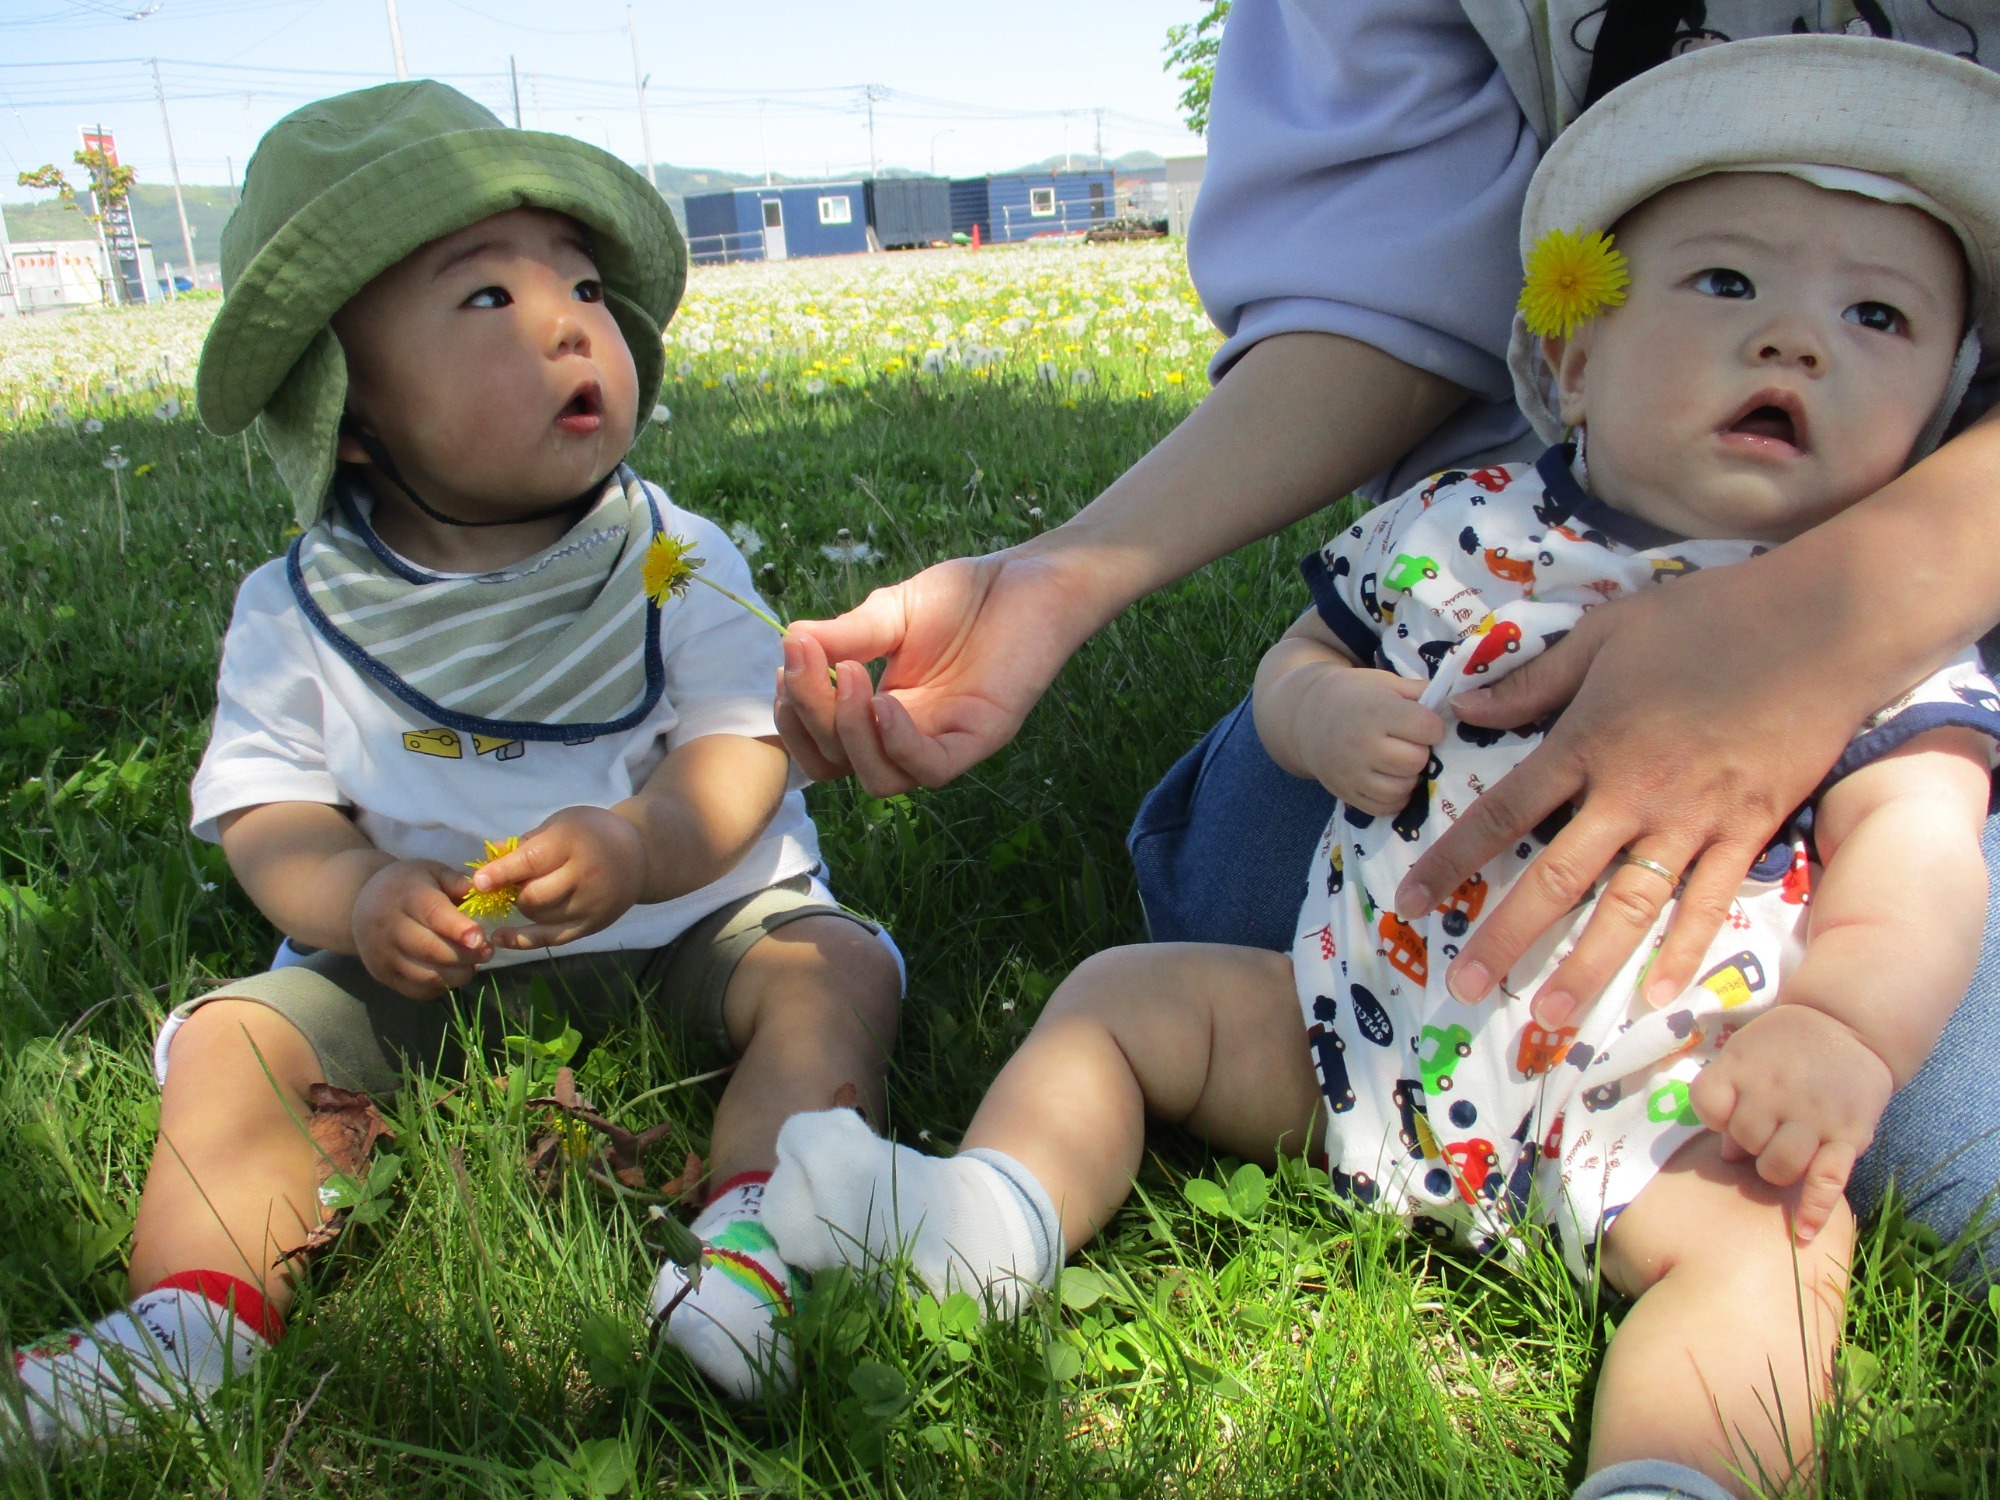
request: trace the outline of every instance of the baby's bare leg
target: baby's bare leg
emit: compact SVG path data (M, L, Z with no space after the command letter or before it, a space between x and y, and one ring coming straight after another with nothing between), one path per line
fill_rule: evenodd
M784 1128L766 1201L767 1221L789 1261L802 1266L869 1265L903 1252L939 1294L954 1286L985 1295L996 1312L1015 1312L1031 1286L1051 1282L1063 1255L1089 1240L1127 1197L1141 1157L1147 1115L1188 1126L1225 1150L1269 1162L1278 1150L1304 1152L1319 1103L1288 960L1261 950L1180 944L1126 948L1092 957L1066 980L985 1099L957 1156L941 1160L876 1139L849 1113L797 1117Z
M1224 1151L1269 1164L1277 1154L1302 1155L1320 1103L1290 961L1264 950L1197 944L1156 944L1112 950L1087 959L1056 991L1030 1035L996 1080L970 1123L962 1149L986 1147L1007 1153L1030 1171L1060 1208L1066 1250L1072 1253L1090 1240L1126 1199L1140 1164L1147 1117L1184 1126Z
M135 1227L130 1273L135 1296L127 1306L13 1358L13 1383L0 1392L0 1452L23 1442L54 1451L131 1430L140 1410L192 1406L249 1366L277 1335L293 1291L280 1259L318 1224L316 1153L304 1127L307 1089L323 1076L311 1048L292 1024L261 1004L223 1000L199 1008L176 1035L162 1105L161 1124Z
M887 1065L894 1044L901 989L896 963L880 940L854 922L832 916L809 916L790 922L758 941L735 968L725 997L723 1019L740 1059L718 1102L711 1138L710 1178L719 1183L746 1171L767 1171L776 1163L775 1140L785 1119L799 1111L828 1109L843 1085L854 1085L861 1109L880 1120Z
M1604 1238L1602 1267L1613 1287L1638 1299L1611 1343L1598 1387L1590 1459L1592 1471L1630 1459L1668 1459L1702 1471L1738 1494L1751 1493L1743 1478L1775 1492L1795 1470L1809 1470L1816 1410L1824 1396L1841 1324L1854 1227L1844 1202L1821 1235L1802 1248L1793 1242L1789 1212L1796 1189L1775 1189L1758 1178L1752 1162L1724 1162L1717 1137L1706 1134L1687 1144L1616 1220Z
M742 1400L791 1385L795 1369L790 1340L776 1319L792 1310L796 1279L762 1223L763 1175L775 1164L779 1130L794 1113L829 1109L844 1086L852 1086L857 1106L879 1119L900 1000L900 977L892 954L878 938L852 921L830 916L807 916L788 923L758 941L736 966L724 998L723 1020L740 1059L718 1103L710 1144L710 1199L692 1226L705 1245L702 1276L693 1280L671 1259L663 1264L654 1282L651 1307L664 1322L664 1335L722 1390Z
M277 1313L291 1303L293 1285L280 1257L301 1244L320 1220L317 1196L317 1152L303 1127L311 1112L306 1090L325 1077L312 1048L292 1023L262 1004L224 999L196 1009L175 1036L162 1100L160 1129L134 1229L129 1278L134 1289L146 1289L178 1271L219 1271L260 1287Z

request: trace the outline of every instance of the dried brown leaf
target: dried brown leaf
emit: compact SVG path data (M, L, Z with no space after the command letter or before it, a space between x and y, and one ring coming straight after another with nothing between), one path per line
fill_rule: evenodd
M342 1089L324 1082L309 1087L306 1097L312 1110L306 1126L317 1153L316 1187L323 1187L336 1174L365 1180L369 1155L378 1141L395 1137L368 1093ZM280 1255L276 1264L294 1263L303 1269L321 1257L338 1239L348 1214L344 1211L327 1214L301 1245Z
M685 1200L701 1186L706 1174L702 1158L690 1151L686 1155L681 1174L662 1184L658 1190L662 1196L670 1200Z
M365 1177L368 1158L377 1141L395 1136L368 1094L319 1083L310 1086L307 1097L312 1110L308 1123L309 1133L319 1155L318 1183L323 1185L334 1174Z

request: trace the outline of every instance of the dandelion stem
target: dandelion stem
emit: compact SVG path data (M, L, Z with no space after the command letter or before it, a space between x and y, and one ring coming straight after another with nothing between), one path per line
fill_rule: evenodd
M699 582L722 595L766 623L782 636L790 635L788 626L766 611L726 587L712 581L697 570L687 574L693 581Z
M119 548L121 555L125 554L127 545L127 531L126 512L122 497L122 489L118 469L114 467L111 471L114 485L114 494L118 523Z
M769 625L782 636L790 636L789 627L774 616L726 587L712 581L697 570L690 572L687 576L717 592ZM829 664L827 671L829 682L837 688L838 683L837 669Z

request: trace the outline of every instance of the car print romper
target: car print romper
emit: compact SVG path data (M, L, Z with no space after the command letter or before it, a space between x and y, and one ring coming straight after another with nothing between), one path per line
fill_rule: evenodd
M1539 743L1540 728L1494 731L1457 722L1448 697L1495 682L1560 639L1589 608L1766 550L1750 540L1682 538L1610 507L1578 485L1563 447L1537 462L1438 475L1362 519L1302 564L1319 615L1357 661L1431 683L1423 698L1448 727L1403 811L1381 818L1339 804L1313 861L1292 955L1313 1065L1327 1104L1327 1167L1347 1196L1401 1213L1416 1233L1489 1253L1514 1253L1532 1226L1554 1238L1574 1275L1591 1278L1599 1236L1701 1125L1689 1102L1689 1084L1735 1031L1768 1008L1802 953L1811 881L1810 809L1802 809L1753 867L1688 991L1657 1010L1641 994L1667 913L1591 1009L1559 1030L1536 1025L1528 1001L1568 951L1594 904L1594 895L1541 939L1481 1004L1465 1005L1447 994L1442 974L1479 922L1569 815L1562 811L1424 915L1405 923L1390 908L1398 884L1430 842ZM1969 658L1936 674L1868 721L1829 776L1828 784L1931 728L1957 723L2000 738L2000 695Z

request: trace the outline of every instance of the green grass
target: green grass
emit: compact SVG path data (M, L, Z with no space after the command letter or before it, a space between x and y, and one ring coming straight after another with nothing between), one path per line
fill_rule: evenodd
M1162 1134L1135 1200L1035 1317L978 1327L964 1302L880 1301L870 1289L824 1277L801 1309L802 1391L762 1409L724 1407L677 1358L647 1348L644 1300L656 1259L643 1209L569 1176L545 1193L527 1173L526 1076L553 1060L524 1052L471 1079L409 1089L394 1113L399 1173L318 1273L278 1355L201 1421L167 1421L145 1446L0 1475L7 1496L431 1497L592 1495L1560 1497L1578 1478L1594 1369L1618 1310L1578 1291L1551 1257L1510 1274L1430 1251L1332 1203L1320 1178L1289 1168L1269 1179ZM185 787L204 742L220 631L240 575L282 547L290 510L260 454L246 483L243 447L151 413L165 391L132 389L166 351L182 377L205 310L186 306L0 335L0 1220L0 1344L22 1340L113 1306L157 1110L149 1041L165 1006L266 960L273 938L210 849L187 836ZM931 560L991 547L1067 517L1168 430L1191 403L1206 339L1171 353L1187 303L1176 265L1158 252L1055 253L788 272L701 277L666 393L672 420L647 428L634 462L690 508L760 534L754 566L787 614L824 615ZM946 1150L1056 981L1090 951L1141 935L1122 835L1141 793L1247 684L1257 656L1295 611L1308 529L1249 548L1129 613L1076 657L1013 747L943 791L878 802L840 785L811 793L838 890L892 925L913 966L891 1103L900 1138ZM1854 1298L1845 1400L1826 1420L1829 1495L2000 1495L1994 1307L1944 1284L1938 1247L1892 1220L1871 1230ZM631 1123L677 1122L662 1160L704 1149L713 1093L699 1086L631 1102L696 1070L660 1035L614 1037L591 1064L595 1095ZM1004 359L949 363L1006 317L1022 320ZM130 537L120 553L108 444L121 445ZM842 527L874 549L859 565L822 555ZM51 420L53 404L107 423L96 435ZM935 342L943 371L911 370Z

